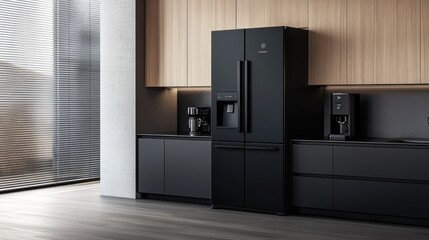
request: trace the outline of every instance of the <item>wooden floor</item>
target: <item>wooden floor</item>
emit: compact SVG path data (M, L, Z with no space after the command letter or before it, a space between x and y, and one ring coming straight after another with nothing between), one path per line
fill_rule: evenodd
M104 197L99 196L99 182L87 183L5 194L0 195L0 240L17 239L44 239L74 240L111 239L119 240L126 239L228 239L238 240L267 239L310 240L345 239L349 240L360 239L394 240L429 239L429 228L396 225L300 216L280 216L223 210L212 210L208 206L200 205L147 200L135 200Z

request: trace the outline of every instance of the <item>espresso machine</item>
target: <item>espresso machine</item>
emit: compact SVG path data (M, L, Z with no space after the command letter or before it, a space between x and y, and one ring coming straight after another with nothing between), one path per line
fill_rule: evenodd
M210 113L210 107L188 107L188 124L190 132L189 133L190 136L206 135L210 135L210 128L211 130L210 123L211 116Z
M349 140L355 138L357 133L358 124L359 100L359 94L339 93L332 93L330 97L329 135L328 136L329 140L336 140L340 141Z

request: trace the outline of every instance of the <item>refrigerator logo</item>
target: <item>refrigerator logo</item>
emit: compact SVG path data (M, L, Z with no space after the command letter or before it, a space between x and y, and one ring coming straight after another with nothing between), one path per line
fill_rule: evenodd
M259 50L258 53L261 54L265 54L269 52L266 50L264 50L267 46L265 42L263 42L262 44L261 42L260 48L263 50Z

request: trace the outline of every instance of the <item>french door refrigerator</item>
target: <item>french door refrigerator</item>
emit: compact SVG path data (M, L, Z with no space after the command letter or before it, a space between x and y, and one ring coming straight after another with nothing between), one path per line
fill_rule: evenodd
M308 38L307 30L284 27L229 30L212 32L212 182L212 207L266 212L280 214L286 214L289 191L289 138L317 138L323 136L323 92L321 87L307 87L307 50Z

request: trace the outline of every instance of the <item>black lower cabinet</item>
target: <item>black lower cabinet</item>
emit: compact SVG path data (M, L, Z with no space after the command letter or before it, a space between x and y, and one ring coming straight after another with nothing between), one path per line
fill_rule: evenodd
M320 174L333 175L333 146L313 145L302 145L296 144L292 146L291 152L292 160L292 172L299 173Z
M139 138L138 143L138 192L146 193L159 194L164 194L164 139L147 139Z
M212 173L212 202L214 207L222 207L243 208L261 211L284 213L285 200L284 173L284 145L280 144L249 144L226 142L213 142Z
M245 204L246 208L255 209L274 211L281 213L284 212L284 198L285 200L284 191L284 147L280 144L247 144L245 148Z
M429 185L408 183L384 182L357 180L334 179L334 206L336 210L364 213L417 218L429 218Z
M292 203L294 207L300 207L309 208L322 209L333 210L333 179L328 178L308 177L292 176Z
M373 143L335 143L323 141L319 141L313 144L304 143L299 144L292 142L292 204L298 212L343 216L362 219L375 219L379 221L387 221L425 225L429 225L429 179L428 174L429 150L427 145L410 145Z
M429 150L420 148L403 148L398 147L394 148L390 147L373 147L341 146L334 146L334 174L337 175L361 177L369 177L395 179L400 179L422 181L429 181L429 176L428 172L429 166Z
M167 195L210 199L211 195L211 143L208 141L186 140L165 140L165 195Z
M208 201L211 196L211 141L207 140L183 139L140 138L138 140L138 170L137 174L138 182L138 186L137 191L145 196L163 195L155 197L164 198L168 196L186 199L199 199Z
M244 207L244 185L245 187L244 178L245 167L244 158L244 143L239 143L213 142L212 155L212 202L214 206L219 206Z

